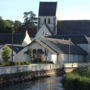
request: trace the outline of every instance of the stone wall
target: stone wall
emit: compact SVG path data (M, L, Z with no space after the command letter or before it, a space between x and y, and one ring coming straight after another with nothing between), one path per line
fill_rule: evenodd
M33 79L33 80L39 78L48 76L52 76L55 75L53 76L60 75L63 73L62 67L60 65L56 64L57 65L53 64L39 64L37 65L28 65L18 66L14 66L0 67L0 88L15 84L20 83L26 81L28 81L29 79L29 81Z

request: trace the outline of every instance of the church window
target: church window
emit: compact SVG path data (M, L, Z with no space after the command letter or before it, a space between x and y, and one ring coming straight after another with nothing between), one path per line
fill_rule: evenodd
M44 22L46 25L46 19L45 17Z
M50 24L50 17L48 20L48 24Z
M40 18L38 18L38 22L40 23Z

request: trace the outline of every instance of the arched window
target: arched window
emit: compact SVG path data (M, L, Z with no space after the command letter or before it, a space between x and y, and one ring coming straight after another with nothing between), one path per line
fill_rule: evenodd
M50 17L48 20L48 24L50 24Z
M38 22L40 23L40 18L38 18Z
M46 19L45 17L44 22L46 25Z

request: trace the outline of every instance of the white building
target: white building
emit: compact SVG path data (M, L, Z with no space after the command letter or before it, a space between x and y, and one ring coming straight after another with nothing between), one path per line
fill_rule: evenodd
M82 49L76 46L69 40L64 40L56 39L48 38L44 38L41 40L36 40L31 43L28 47L29 47L36 50L41 50L43 52L42 55L45 61L46 60L51 61L56 64L58 63L61 64L68 62L66 63L70 62L74 62L72 63L77 62L84 62L86 59L87 53Z

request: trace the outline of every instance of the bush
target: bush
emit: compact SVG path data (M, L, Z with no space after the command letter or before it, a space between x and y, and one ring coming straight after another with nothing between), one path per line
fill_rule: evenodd
M29 62L27 61L24 61L20 62L15 62L15 65L29 65Z
M20 62L15 62L15 65L21 65Z
M37 58L38 63L39 62L43 62L45 60L42 58Z
M24 61L24 65L29 65L29 62L28 61Z
M9 64L9 66L11 66L15 65L15 62L10 61Z
M2 65L1 61L0 64L1 65Z
M7 63L10 57L11 50L10 49L8 46L9 45L4 45L2 51L3 49L2 53L2 57L3 61Z
M64 76L62 80L63 85L65 89L66 90L90 90L90 71L89 73L90 68L86 68L88 69L77 69L73 71L75 72L69 73L65 75ZM86 76L89 75L89 77ZM87 74L86 75L86 73L87 73Z
M43 63L47 63L52 64L54 63L52 61L44 60Z

